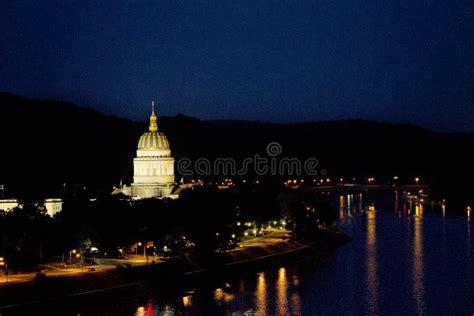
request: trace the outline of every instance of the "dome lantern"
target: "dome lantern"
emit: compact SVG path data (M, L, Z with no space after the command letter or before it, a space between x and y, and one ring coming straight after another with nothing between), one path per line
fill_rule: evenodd
M154 111L154 101L152 101L152 111L149 120L150 120L149 127L149 131L152 132L156 132L158 131L157 118Z

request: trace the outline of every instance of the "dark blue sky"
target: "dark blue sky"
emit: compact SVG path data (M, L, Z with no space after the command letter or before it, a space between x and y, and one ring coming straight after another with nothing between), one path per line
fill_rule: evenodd
M94 107L102 111L141 120L149 113L149 101L154 98L158 103L158 115L173 115L179 112L205 119L245 119L283 122L294 121L358 118L414 123L438 130L474 130L474 0L424 1L420 0L386 1L329 0L325 1L284 0L278 1L117 1L2 1L0 5L0 90L30 97L63 99Z

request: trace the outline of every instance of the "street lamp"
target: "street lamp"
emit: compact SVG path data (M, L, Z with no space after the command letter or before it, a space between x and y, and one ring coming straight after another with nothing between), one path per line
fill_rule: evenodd
M72 256L74 253L75 255L77 251L76 250L76 249L73 249L69 251L70 261L71 266L72 264Z
M0 257L0 267L3 267L4 268L5 276L5 283L8 283L8 274L7 263L4 257Z
M420 180L420 178L418 177L416 177L415 180L416 185L418 185L418 184Z

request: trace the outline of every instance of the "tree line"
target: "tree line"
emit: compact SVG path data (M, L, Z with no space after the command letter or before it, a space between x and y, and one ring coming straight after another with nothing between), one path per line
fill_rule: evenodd
M61 258L67 261L71 249L75 249L86 257L98 256L119 257L131 252L140 244L147 248L144 252L204 261L219 253L234 248L242 238L251 238L253 232L260 232L275 223L274 229L285 227L291 230L294 238L316 238L320 231L334 222L337 216L336 212L326 200L314 194L277 186L253 186L249 185L223 190L209 186L202 187L196 186L182 191L179 199L147 199L134 201L122 196L105 195L93 200L85 193L76 192L63 197L63 210L52 218L48 215L41 201L21 201L19 206L8 212L0 212L0 254L8 258L11 267L31 266L42 261ZM92 254L90 249L95 249L98 253Z

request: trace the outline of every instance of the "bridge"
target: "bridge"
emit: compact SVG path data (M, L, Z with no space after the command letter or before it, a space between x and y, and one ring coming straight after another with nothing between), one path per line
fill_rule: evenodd
M356 192L379 191L395 191L393 190L402 191L418 191L422 190L425 192L430 190L430 186L417 184L418 185L392 185L388 184L384 185L366 184L368 185L360 184L340 184L336 185L310 186L306 187L300 185L300 189L307 191L314 191L337 192Z

